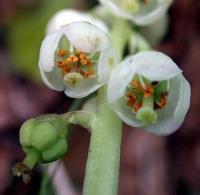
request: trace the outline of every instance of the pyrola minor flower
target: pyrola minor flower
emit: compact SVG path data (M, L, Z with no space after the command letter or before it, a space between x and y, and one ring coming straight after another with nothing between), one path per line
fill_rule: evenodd
M117 16L123 17L131 20L137 24L140 25L145 25L154 23L156 21L165 14L172 2L172 0L99 0L102 4L106 6L111 12Z
M167 135L172 133L179 128L182 123L189 108L191 91L189 84L183 76L182 72L174 62L167 56L159 52L153 51L144 51L128 58L117 66L113 71L110 78L108 86L108 99L112 107L124 122L134 127L141 127L150 132L157 134Z
M64 91L67 96L74 98L81 98L86 96L93 92L108 81L109 76L112 69L117 62L115 51L111 47L109 39L106 33L100 29L96 26L88 22L73 22L63 27L59 30L46 36L43 42L41 47L39 60L39 64L41 75L46 85L55 90L60 91ZM108 70L105 73L104 70Z
M108 29L105 23L104 22L89 14L80 12L80 11L75 10L71 9L65 9L58 11L50 20L48 23L46 33L48 34L54 32L58 30L63 26L73 22L84 21L90 22L91 23L95 25L105 32L108 32Z

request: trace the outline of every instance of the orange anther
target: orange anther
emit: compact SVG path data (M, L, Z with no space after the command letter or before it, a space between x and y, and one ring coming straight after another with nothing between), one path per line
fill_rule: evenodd
M64 61L58 61L57 63L58 67L63 68L65 66Z
M63 49L58 49L57 54L57 56L62 57L64 57L67 53L67 51Z
M79 56L80 59L85 59L86 58L86 54L84 53L80 53Z
M133 107L135 105L137 98L137 96L129 92L126 94L127 100L127 105L131 107Z
M71 67L67 66L63 68L64 74L68 74L71 70Z
M145 98L152 96L154 92L154 87L150 85L148 86L143 87L145 86L142 87L142 88L144 95Z
M81 61L81 64L86 65L88 63L86 59L81 59L80 63Z
M87 71L82 71L83 76L87 78L95 73L94 72L93 70L89 70Z
M132 83L133 88L135 89L139 89L140 87L139 81L137 80L133 80Z
M87 63L86 65L90 67L91 66L93 66L93 62L92 64L91 59L90 61L88 58Z
M156 104L160 107L158 108L162 108L166 107L167 103L167 99L166 96L162 96L161 94L161 97L158 103Z
M138 102L140 103L136 103L138 104L133 108L135 112L138 112L142 107L142 103Z

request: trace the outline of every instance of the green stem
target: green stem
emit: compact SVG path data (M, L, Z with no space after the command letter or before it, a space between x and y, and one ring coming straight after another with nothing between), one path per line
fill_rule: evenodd
M119 166L120 158L120 151L122 128L122 122L111 109L107 101L107 89L108 88L104 87L99 90L98 97L98 109L96 121L93 126L91 138L88 158L84 186L84 190L83 195L116 195L118 187Z
M29 151L26 157L23 162L23 164L27 166L28 168L33 169L33 168L38 161L39 157L39 153L35 150L33 149Z
M113 24L113 26L111 32L111 38L113 47L115 48L118 53L118 54L120 58L121 59L123 55L124 49L130 38L132 31L132 30L128 22L128 21L125 20L120 18L115 18Z

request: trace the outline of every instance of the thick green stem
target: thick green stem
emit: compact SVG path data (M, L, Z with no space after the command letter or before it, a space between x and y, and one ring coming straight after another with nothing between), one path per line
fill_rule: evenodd
M116 195L118 187L119 166L120 158L120 151L122 128L122 122L111 109L107 101L107 89L108 88L104 87L99 90L98 99L98 109L96 121L93 126L90 144L89 153L87 164L86 171L84 186L84 195Z

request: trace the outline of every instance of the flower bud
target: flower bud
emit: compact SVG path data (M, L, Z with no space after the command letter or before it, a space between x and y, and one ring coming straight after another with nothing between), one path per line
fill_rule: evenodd
M44 163L48 163L59 159L66 153L67 149L67 143L66 139L68 131L64 120L58 115L54 114L50 115L44 115L37 118L26 121L22 126L20 130L20 142L25 153L26 153L26 157L22 164L17 164L13 171L14 175L21 176L26 180L28 176L27 172L33 168L37 162Z

